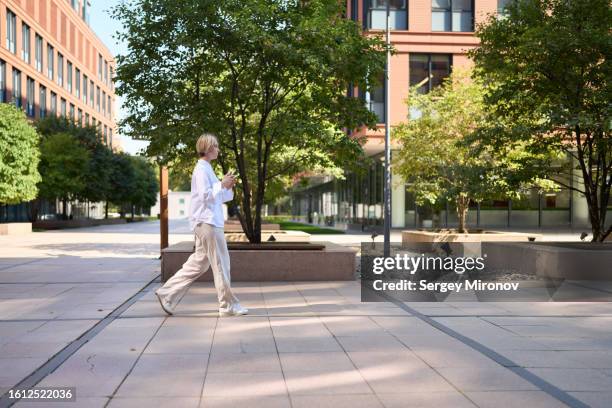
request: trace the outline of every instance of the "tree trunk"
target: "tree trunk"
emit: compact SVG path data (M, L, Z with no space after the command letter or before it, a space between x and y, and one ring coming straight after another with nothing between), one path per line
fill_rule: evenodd
M63 200L62 216L63 220L67 220L68 219L67 214L67 200L65 197Z
M576 147L577 159L581 170L584 186L584 195L587 202L589 216L593 237L591 242L603 242L612 231L612 227L605 229L606 225L606 214L610 196L612 181L608 174L609 168L609 162L605 159L606 153L604 148L597 157L593 158L594 149L592 137L604 137L604 134L599 134L589 135L588 132L584 133L589 142L582 141L583 133L579 123L573 128Z
M40 210L40 199L37 198L30 203L30 221L35 223L38 219L38 215Z
M469 197L461 193L457 198L457 212L459 224L458 229L459 233L466 233L466 222L467 214L469 206Z

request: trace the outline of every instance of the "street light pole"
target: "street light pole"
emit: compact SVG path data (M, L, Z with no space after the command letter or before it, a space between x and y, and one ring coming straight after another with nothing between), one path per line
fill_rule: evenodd
M162 250L168 247L168 167L160 163L160 255Z
M391 177L390 170L390 125L389 121L390 101L390 83L389 79L390 75L390 0L386 0L386 43L387 49L386 54L385 77L385 150L384 173L385 180L384 185L384 245L383 249L385 258L390 256L390 226L391 221L390 200Z

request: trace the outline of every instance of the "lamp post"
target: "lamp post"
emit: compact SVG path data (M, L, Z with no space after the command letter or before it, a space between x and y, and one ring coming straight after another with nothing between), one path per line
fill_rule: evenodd
M160 162L160 251L167 247L168 247L168 167Z
M390 126L389 122L390 100L390 83L389 79L390 73L390 0L386 0L386 44L387 48L386 53L385 78L385 143L384 152L385 156L384 165L384 175L385 179L384 186L384 244L383 249L385 258L390 256L390 229L391 225L390 196L391 181L390 166Z

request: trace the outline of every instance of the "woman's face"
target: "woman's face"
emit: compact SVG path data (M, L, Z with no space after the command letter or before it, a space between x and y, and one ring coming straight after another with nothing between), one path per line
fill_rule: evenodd
M213 160L217 159L219 151L218 143L214 143L206 155L209 160Z

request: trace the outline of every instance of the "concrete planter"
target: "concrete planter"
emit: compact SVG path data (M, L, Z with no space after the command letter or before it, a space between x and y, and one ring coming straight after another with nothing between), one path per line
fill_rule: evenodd
M495 243L482 243L482 251L487 254L486 267L492 270L503 270L526 274L534 274L540 277L556 279L589 280L612 281L612 243L593 243L571 242L545 243L509 243L495 242Z
M468 230L468 233L459 233L452 230L442 230L438 231L402 231L402 247L412 251L423 252L434 252L439 249L442 244L448 243L453 250L453 254L461 256L464 255L480 255L480 244L484 242L526 242L543 239L540 234L531 234L508 232L473 230Z
M264 242L273 241L270 239L272 235L277 242L310 242L310 234L300 231L265 230L261 234L261 241ZM225 231L225 237L227 242L248 242L248 240L245 233L239 232Z
M229 242L228 246L230 255L232 281L326 281L355 280L356 252L352 249L326 242L301 243L281 242L254 244L240 242L234 243ZM184 241L162 250L162 281L166 281L178 271L194 250L194 241ZM210 269L200 277L198 281L212 281L212 272Z
M227 232L243 232L242 225L237 221L233 220L229 220L225 222L224 229ZM261 223L261 231L276 230L280 230L280 225L273 223Z
M109 219L88 219L66 220L53 220L37 221L33 223L33 227L42 229L51 230L69 228L79 228L96 226L103 225L110 225L123 224L127 223L127 219L115 218Z
M28 234L32 232L32 223L26 222L21 223L0 223L0 235L21 235Z

